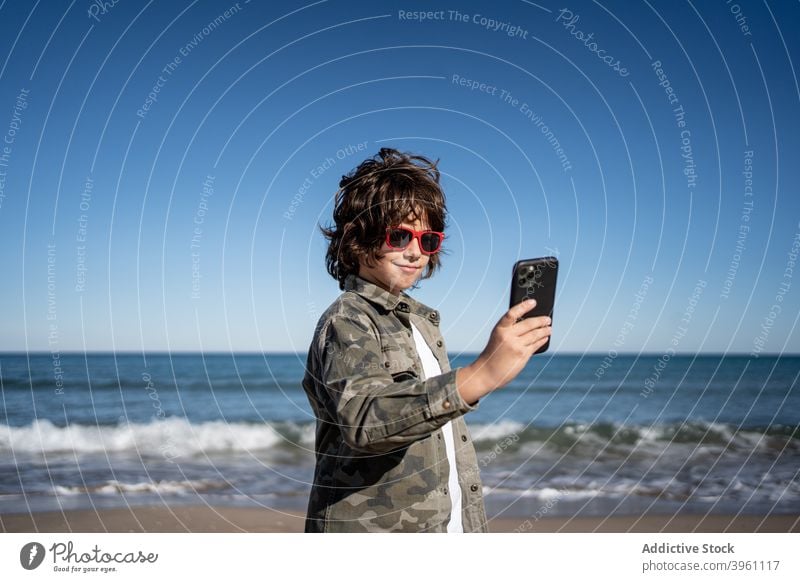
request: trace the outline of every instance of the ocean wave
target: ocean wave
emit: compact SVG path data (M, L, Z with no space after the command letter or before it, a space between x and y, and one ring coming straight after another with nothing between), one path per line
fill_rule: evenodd
M657 498L664 501L687 502L761 502L783 507L797 503L800 499L800 485L794 481L780 478L760 479L743 478L734 473L721 478L711 478L694 481L687 480L681 476L640 478L609 477L604 479L574 477L566 485L563 479L553 479L526 487L520 487L490 478L484 483L484 494L510 498L530 498L543 502L576 501L592 498L608 499L637 498Z
M176 481L166 480L151 482L126 483L115 480L110 480L104 483L88 486L67 486L57 485L53 487L52 492L57 495L65 496L91 494L115 495L128 493L133 494L186 495L193 493L202 493L230 489L230 485L226 482L206 479L192 480Z
M283 446L313 448L314 436L313 426L294 423L233 423L222 421L211 421L195 424L184 418L173 417L162 420L156 420L145 424L129 423L102 426L72 424L62 428L45 419L37 420L26 426L17 427L0 425L0 454L7 455L73 453L77 454L134 452L142 456L155 455L170 457L199 454L246 453L268 450Z
M220 420L194 423L183 417L170 417L145 423L125 423L113 425L96 425L74 424L58 426L43 418L24 426L0 425L0 455L75 453L80 454L129 452L143 456L159 454L165 456L230 453L247 453L270 450L313 451L316 425L309 422L228 422ZM578 455L583 451L593 454L602 449L610 453L657 453L667 447L689 449L695 455L724 451L728 453L759 451L800 454L800 427L779 426L743 429L727 424L708 422L691 422L644 426L609 423L566 423L553 427L545 427L507 420L489 424L469 424L478 454L501 447L503 451L523 451L529 454L544 451L567 452Z
M526 429L525 425L519 422L508 420L502 420L496 423L488 424L469 425L470 430L474 443L485 442L489 442L493 443L504 438L517 436Z
M503 421L489 425L474 425L470 427L478 452L496 448L499 443L504 451L523 449L533 453L542 449L579 454L584 450L595 452L601 449L612 451L638 451L644 453L658 452L668 446L689 449L699 452L723 449L731 453L756 451L791 452L800 453L800 427L779 426L759 427L745 429L726 424L699 421L645 426L610 423L597 423L593 424L572 422L553 427L544 427L509 421Z

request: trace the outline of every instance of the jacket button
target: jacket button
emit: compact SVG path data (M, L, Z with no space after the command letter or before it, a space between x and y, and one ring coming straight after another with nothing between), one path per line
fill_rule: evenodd
M443 408L448 409L449 409L451 405L449 400L445 400L443 403Z
M391 363L389 361L385 361L384 364L384 365L386 368L390 368L391 367Z
M464 443L465 441L466 443L467 439L466 435L461 435L461 439Z
M438 347L442 347L443 346L443 342L442 340L438 340L436 343Z
M446 496L448 493L447 488L444 488L443 491L443 492Z
M477 484L473 484L470 486L470 490L473 492L477 492L478 490L478 486Z
M433 311L429 313L429 318L430 320L435 322L439 320L439 316L438 312L434 311Z

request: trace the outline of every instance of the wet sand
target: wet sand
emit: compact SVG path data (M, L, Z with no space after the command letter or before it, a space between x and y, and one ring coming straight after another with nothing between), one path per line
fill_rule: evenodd
M0 515L0 532L103 532L116 533L139 532L274 532L291 533L303 531L304 512L258 508L187 506L166 507L161 506L111 509ZM490 519L489 528L492 533L551 533L555 532L584 533L590 532L607 533L635 532L640 533L713 533L800 532L800 515L741 516L713 515L648 515L587 518L551 517L536 521L524 518L502 517Z

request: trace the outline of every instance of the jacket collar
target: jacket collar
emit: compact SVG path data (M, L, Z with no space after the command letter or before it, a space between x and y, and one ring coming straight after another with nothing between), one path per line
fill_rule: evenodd
M398 295L393 294L377 285L351 273L345 279L344 290L353 292L387 311L399 311L415 313L438 324L439 320L439 313L416 300L403 292Z
M388 311L394 310L400 301L411 299L403 293L399 295L393 294L379 286L354 274L351 274L346 277L344 284L344 291L351 291L363 297L373 303L384 308Z

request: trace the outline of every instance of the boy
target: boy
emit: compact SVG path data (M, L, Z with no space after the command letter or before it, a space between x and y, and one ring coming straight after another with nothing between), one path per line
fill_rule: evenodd
M494 328L486 348L471 365L451 371L440 328L439 313L404 293L421 278L429 278L439 266L446 217L445 196L439 184L439 170L429 159L385 148L341 180L334 207L334 226L321 229L328 240L327 269L344 292L320 317L309 351L303 386L317 418L315 475L308 506L306 532L483 532L488 531L476 455L462 415L476 409L480 398L511 381L550 334L550 319L544 316L517 321L536 304L531 300L511 308Z

